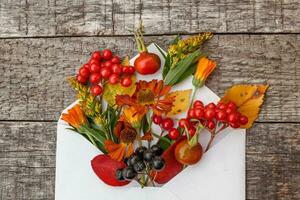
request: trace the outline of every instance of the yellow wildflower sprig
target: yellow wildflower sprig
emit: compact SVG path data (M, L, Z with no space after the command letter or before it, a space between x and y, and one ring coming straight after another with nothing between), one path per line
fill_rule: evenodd
M177 43L170 45L168 49L168 53L170 56L171 69L174 68L179 61L185 58L191 53L192 53L201 47L202 44L206 41L212 38L212 33L208 32L197 35L189 37L185 39L178 40Z
M84 112L88 117L93 119L96 125L103 125L104 121L104 119L102 115L102 105L100 100L95 97L91 94L89 89L87 86L80 83L73 77L69 77L68 80L70 84L77 92L77 97Z

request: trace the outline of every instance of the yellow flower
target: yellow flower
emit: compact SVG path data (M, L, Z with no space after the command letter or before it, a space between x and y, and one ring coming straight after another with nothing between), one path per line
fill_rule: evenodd
M139 128L140 127L142 118L143 118L147 111L145 107L143 106L135 105L137 106L132 106L128 107L123 110L123 115L121 116L121 120L125 121L131 124L131 126L135 128Z
M216 62L204 57L205 58L201 58L198 62L195 74L194 73L193 84L194 86L199 88L203 86L204 85L206 80L208 76L212 73L216 66Z
M63 120L69 123L69 124L77 129L86 124L87 124L87 120L79 104L76 104L76 105L67 111L67 113L63 113L62 116L62 120Z

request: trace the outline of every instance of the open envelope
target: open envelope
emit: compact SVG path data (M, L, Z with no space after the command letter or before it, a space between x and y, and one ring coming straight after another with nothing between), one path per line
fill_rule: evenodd
M144 200L197 200L201 199L206 200L241 200L245 199L245 130L228 128L219 135L217 137L210 149L203 156L199 163L188 167L167 183L160 187L148 187L141 189L139 185L133 181L128 185L121 187L111 187L102 182L96 175L92 169L91 164L91 159L102 153L82 136L68 129L68 124L59 119L57 130L56 176L56 183L55 200ZM195 98L202 100L205 104L211 102L217 102L220 98L205 86L198 90ZM193 88L191 77L173 88L172 90L189 89ZM142 76L143 80L161 79L162 66L159 71L152 75ZM200 138L200 142L205 149L209 138L208 132L202 131ZM149 51L160 55L163 67L164 59L155 45L151 44L148 48ZM65 112L76 103L74 103L63 112ZM182 114L177 117L182 117L186 114ZM135 57L130 62L133 64ZM159 127L153 127L154 130Z

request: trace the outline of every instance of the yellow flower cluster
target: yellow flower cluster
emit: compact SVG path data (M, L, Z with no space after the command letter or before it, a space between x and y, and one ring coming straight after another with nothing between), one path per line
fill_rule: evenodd
M102 108L101 101L92 95L91 96L90 91L88 87L79 83L74 77L70 77L68 80L70 84L77 92L77 96L80 102L80 104L85 114L90 118L92 118L97 125L102 125L104 122L104 120L102 116Z
M170 45L168 49L168 54L170 55L171 61L171 68L175 68L173 67L181 60L185 58L191 53L200 48L200 47L205 41L210 39L213 36L212 33L208 32L207 33L203 33L195 36L187 37L189 38L179 40L176 44Z

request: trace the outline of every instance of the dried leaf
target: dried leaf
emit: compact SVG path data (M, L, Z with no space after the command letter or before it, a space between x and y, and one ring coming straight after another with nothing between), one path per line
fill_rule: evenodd
M125 66L130 66L130 63L129 56L126 56L122 61L122 65Z
M188 89L188 90L175 91L168 94L168 96L175 96L175 100L173 104L172 110L168 113L168 116L170 116L178 114L183 112L186 111L189 105L190 96L192 92L192 89Z
M240 127L244 128L250 128L253 124L255 120L258 116L260 110L260 106L262 105L264 97L264 95L269 86L267 85L235 85L226 91L224 96L221 100L221 102L226 103L231 101L234 102L237 106L240 113L248 117L248 123Z
M114 106L115 104L115 99L116 95L127 95L131 96L134 94L136 87L136 83L135 85L136 79L136 77L134 76L132 76L132 82L131 86L127 87L124 87L119 83L113 85L111 84L106 84L104 88L103 98L107 101L110 106Z

